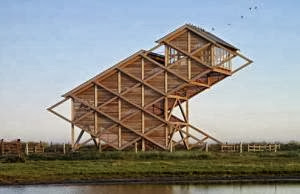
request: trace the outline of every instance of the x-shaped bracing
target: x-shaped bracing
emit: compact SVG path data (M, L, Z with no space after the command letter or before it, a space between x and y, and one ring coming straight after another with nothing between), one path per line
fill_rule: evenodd
M166 45L184 54L186 56L178 60L178 61L167 66L164 66L147 56L147 51L139 55L161 69L153 74L142 80L129 73L125 71L119 67L114 68L121 72L129 77L133 79L137 82L133 87L127 89L121 93L117 93L107 88L102 84L97 81L94 81L94 84L102 88L116 96L106 102L102 104L97 107L92 106L74 95L73 94L69 96L92 110L84 114L78 118L72 121L66 118L52 110L54 106L62 102L57 103L48 109L50 111L65 120L75 125L81 120L92 113L96 112L102 115L116 123L107 129L110 129L119 125L135 133L138 137L131 141L121 147L117 147L107 142L110 146L120 150L125 148L129 145L144 138L158 146L162 148L162 149L166 149L166 147L162 146L146 136L149 133L153 130L165 125L170 125L165 120L154 114L146 110L149 107L162 100L177 91L191 84L197 86L205 87L207 88L210 86L200 83L196 82L196 80L206 75L214 70L214 68L219 66L235 57L237 55L248 61L248 62L235 70L232 73L236 72L243 68L252 62L252 61L243 56L237 52L233 52L222 46L216 43L213 43L214 44L228 51L233 55L228 58L222 61L218 64L213 67L207 64L194 55L204 49L210 46L212 43L209 43L198 49L190 53L183 50L174 45L167 41L163 41ZM142 111L147 114L159 120L164 123L155 127L142 134L127 126L123 122L132 117L136 115L140 111ZM153 90L162 96L143 107L131 102L122 95L124 95L135 88L136 88L142 85L147 86ZM119 98L123 100L130 104L138 110L123 118L119 121L111 117L99 109L105 106ZM209 68L200 74L188 80L175 72L170 68L177 64L181 60L187 59L185 58L192 59L198 63L195 64ZM166 72L173 75L185 83L176 87L170 91L166 93L162 92L146 82L163 72ZM210 138L218 142L218 141L204 132L188 124L192 128L206 136L201 140L198 139L189 134L190 137L201 142L209 138ZM187 133L182 130L180 126L176 128L182 133ZM182 141L184 140L189 137L184 137Z

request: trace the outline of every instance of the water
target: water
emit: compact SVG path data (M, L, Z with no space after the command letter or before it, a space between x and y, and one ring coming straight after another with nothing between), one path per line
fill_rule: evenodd
M150 185L144 184L146 185L57 185L25 186L4 186L0 187L0 193L7 194L23 193L24 194L41 194L39 193L48 194L105 194L293 194L300 193L300 184L270 184L252 185L254 184L242 185L237 184L231 185Z

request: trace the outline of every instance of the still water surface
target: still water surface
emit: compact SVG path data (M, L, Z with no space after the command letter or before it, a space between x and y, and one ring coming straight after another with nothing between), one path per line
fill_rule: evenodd
M0 187L0 193L7 194L23 193L24 194L80 194L146 194L295 194L300 193L300 184L278 184L250 185L241 185L237 184L231 185L150 185L144 184L146 185L69 185L27 186L5 186Z

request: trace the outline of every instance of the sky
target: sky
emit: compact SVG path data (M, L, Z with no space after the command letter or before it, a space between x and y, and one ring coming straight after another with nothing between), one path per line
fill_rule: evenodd
M300 1L294 0L223 0L212 0L208 1L194 0L180 1L176 0L168 1L137 1L55 0L49 1L27 0L18 1L0 0L0 138L11 139L20 138L25 141L70 142L70 124L48 112L46 108L62 99L61 95L104 70L139 50L153 48L156 40L185 23L191 23L206 29L239 48L243 54L252 59L254 63L231 77L227 78L210 89L192 98L190 107L190 121L194 125L204 129L224 142L277 141L300 141L300 66L299 62L300 40ZM257 6L256 11L248 8Z

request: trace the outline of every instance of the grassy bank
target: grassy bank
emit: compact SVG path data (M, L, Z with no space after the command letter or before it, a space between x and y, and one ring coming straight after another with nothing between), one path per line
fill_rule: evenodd
M113 152L97 153L93 152L83 153L77 153L65 155L32 155L21 161L13 163L13 159L4 158L0 159L0 184L24 184L47 183L81 182L90 181L100 181L114 179L140 179L152 177L197 178L214 178L231 177L268 176L272 177L285 176L300 176L300 151L283 151L275 153L245 153L241 154L237 153L218 153L212 152L208 153L195 151L191 152L178 151L174 153L162 152L149 152L136 154L132 152Z

